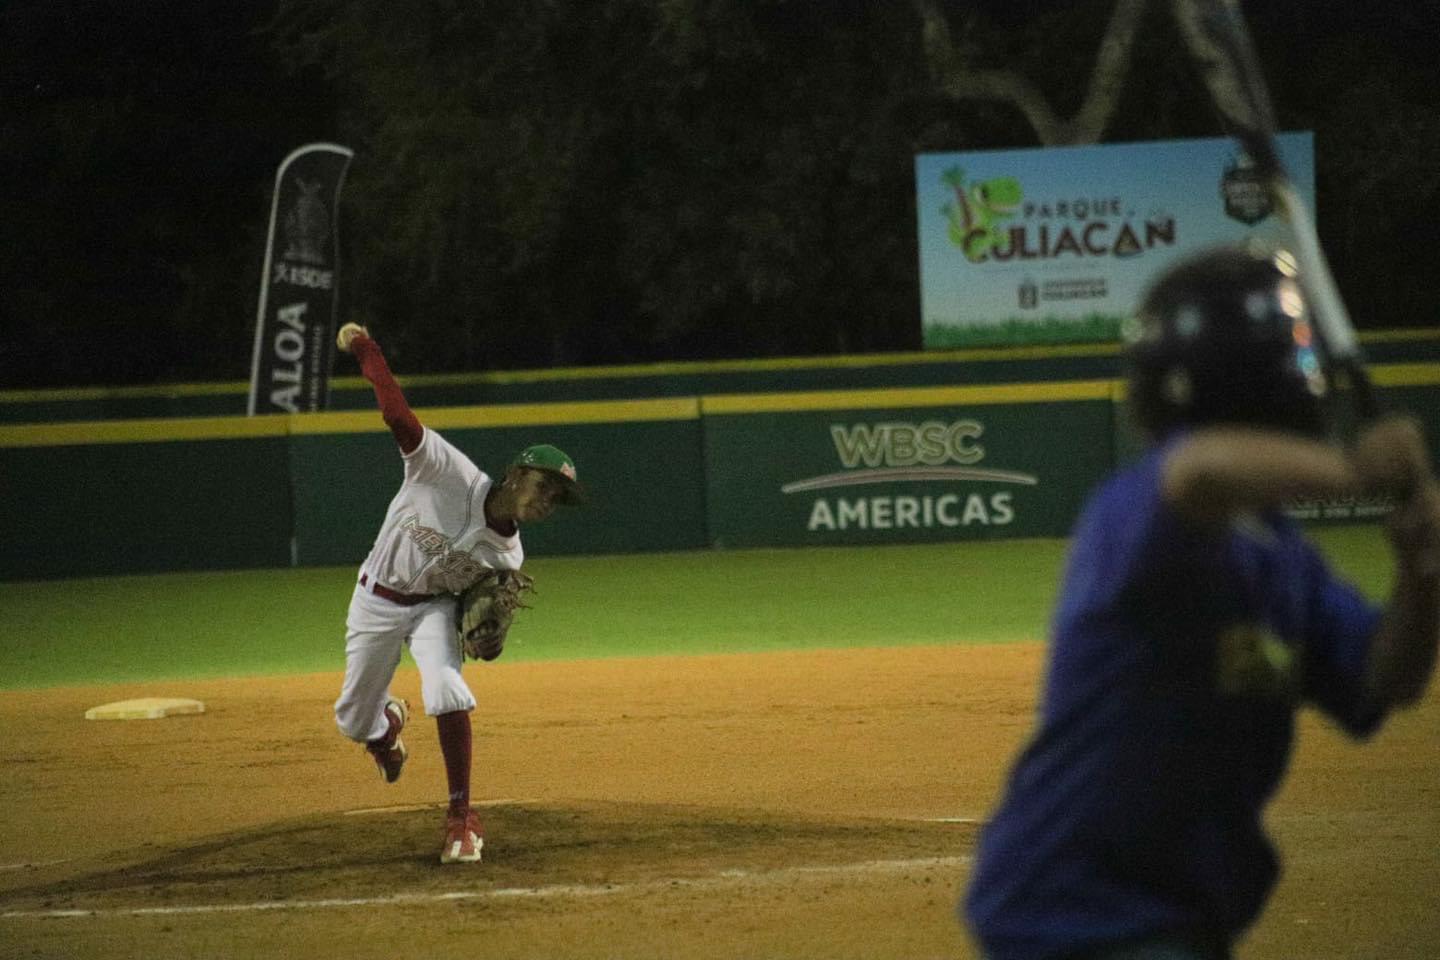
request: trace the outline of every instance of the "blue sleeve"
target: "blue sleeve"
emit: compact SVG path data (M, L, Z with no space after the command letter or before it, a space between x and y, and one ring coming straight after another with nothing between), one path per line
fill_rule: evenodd
M1161 472L1170 442L1148 452L1140 461L1111 478L1087 506L1074 534L1060 614L1063 620L1074 620L1089 614L1111 615L1120 611L1146 627L1145 634L1160 643L1175 644L1195 640L1175 622L1183 607L1203 601L1204 587L1214 584L1214 574L1223 564L1224 538L1187 521L1162 497Z
M1163 498L1161 473L1170 449L1184 438L1179 436L1153 450L1139 463L1125 482L1113 489L1103 521L1109 525L1119 540L1107 545L1108 560L1119 565L1111 570L1117 592L1134 600L1146 597L1172 599L1179 588L1195 588L1197 574L1210 574L1223 559L1224 538L1188 520Z
M1388 708L1366 696L1364 679L1372 640L1381 623L1381 610L1351 585L1336 578L1317 551L1307 543L1302 546L1302 562L1307 585L1305 617L1303 695L1343 727L1352 736L1363 739L1376 731L1385 717Z

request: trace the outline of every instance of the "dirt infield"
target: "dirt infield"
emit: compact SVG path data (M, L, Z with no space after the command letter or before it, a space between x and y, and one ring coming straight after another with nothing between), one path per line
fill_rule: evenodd
M1028 644L470 666L480 705L476 713L476 798L486 805L486 862L441 868L438 859L444 779L433 723L420 717L407 732L412 758L398 784L383 784L360 748L340 739L329 716L339 674L10 693L0 705L9 750L0 789L0 958L453 958L889 958L974 957L951 909L967 875L976 832L1030 723L1042 649ZM1295 770L1271 812L1288 869L1279 893L1239 956L1245 960L1433 960L1440 955L1440 707L1433 694L1420 709L1396 718L1371 746L1355 747L1314 717L1303 723ZM206 701L207 714L153 721L85 721L86 707L137 696L186 696ZM419 704L418 677L402 670L395 691Z

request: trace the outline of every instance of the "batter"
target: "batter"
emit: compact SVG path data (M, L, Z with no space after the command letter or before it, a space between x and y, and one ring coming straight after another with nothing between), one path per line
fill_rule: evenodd
M1324 440L1321 378L1304 301L1286 261L1219 249L1182 262L1160 278L1141 307L1139 335L1129 349L1129 400L1152 441L1144 455L1099 486L1078 521L1057 612L1037 731L1011 770L1003 798L983 831L963 915L988 960L1227 960L1270 896L1280 865L1261 819L1289 764L1297 709L1314 705L1357 739L1373 734L1391 710L1416 703L1434 671L1440 623L1440 492L1418 423L1394 416L1367 425L1349 451ZM1397 506L1387 525L1397 573L1389 604L1376 606L1336 575L1281 508L1291 500L1378 494L1393 495Z

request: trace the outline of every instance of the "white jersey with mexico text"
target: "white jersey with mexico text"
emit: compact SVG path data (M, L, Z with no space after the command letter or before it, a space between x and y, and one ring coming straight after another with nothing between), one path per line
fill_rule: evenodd
M519 534L505 538L487 526L483 503L494 481L461 452L433 430L425 427L419 447L404 455L404 481L389 506L386 518L363 568L372 579L396 591L409 594L460 593L488 569L520 569L524 556Z

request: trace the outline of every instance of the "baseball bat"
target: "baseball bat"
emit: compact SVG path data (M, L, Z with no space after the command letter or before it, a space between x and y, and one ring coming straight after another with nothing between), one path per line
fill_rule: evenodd
M1311 306L1313 322L1325 347L1325 361L1333 384L1349 390L1356 412L1365 420L1377 414L1377 403L1351 318L1335 284L1314 225L1285 168L1277 147L1272 103L1248 29L1235 0L1172 0L1172 10L1185 42L1227 130L1251 158L1293 234L1300 284Z

